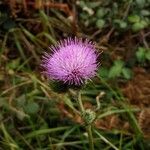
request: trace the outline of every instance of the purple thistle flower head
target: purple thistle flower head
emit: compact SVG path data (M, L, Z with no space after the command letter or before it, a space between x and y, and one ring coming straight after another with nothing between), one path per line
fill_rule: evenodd
M44 54L42 62L42 67L44 68L44 72L43 73L49 77L49 78L54 80L61 81L69 85L81 85L85 80L89 79L95 75L98 67L97 58L98 56L96 52L95 45L94 43L88 40L79 39L75 38L68 38L64 40L61 41L55 46L50 47L51 51L52 49L52 54L46 53Z

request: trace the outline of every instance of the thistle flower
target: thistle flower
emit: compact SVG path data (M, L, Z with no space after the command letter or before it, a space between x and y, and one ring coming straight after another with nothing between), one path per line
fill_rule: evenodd
M94 76L98 67L97 60L98 55L97 55L94 43L88 40L78 39L75 37L74 39L70 38L68 38L57 43L59 44L50 47L50 48L52 52L51 54L47 53L44 54L42 62L42 66L44 70L43 73L49 78L57 81L61 81L69 85L81 85L85 80L89 79Z

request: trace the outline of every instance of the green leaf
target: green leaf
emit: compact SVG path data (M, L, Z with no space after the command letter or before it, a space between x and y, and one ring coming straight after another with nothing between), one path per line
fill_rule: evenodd
M144 6L146 2L145 0L136 0L137 5L141 8L144 7Z
M2 105L7 105L7 103L6 99L0 97L0 107L4 106Z
M127 27L127 23L124 21L119 19L115 19L114 22L115 24L119 26L119 28L122 28L123 29Z
M124 66L124 62L120 60L118 60L114 62L114 64L111 68L108 75L109 78L113 78L117 77L121 74L123 66Z
M20 64L20 58L16 58L18 59L15 59L11 61L7 64L7 69L16 69Z
M83 8L84 7L86 6L85 2L82 0L83 1L79 1L78 5Z
M144 20L139 21L141 22L137 22L132 25L132 30L134 31L138 31L148 26L148 23Z
M150 11L146 10L141 10L141 15L146 16L150 16Z
M136 32L137 31L138 31L144 27L138 22L136 24L135 22L132 26L132 30Z
M131 79L132 75L132 71L128 68L123 68L122 71L122 73L125 79Z
M33 114L37 113L39 109L39 105L38 104L34 102L31 102L27 104L24 108L26 112L26 113Z
M99 8L97 12L96 11L96 16L99 18L105 17L103 16L107 13L106 12L104 8Z
M47 129L36 130L29 132L26 136L25 134L25 138L30 138L37 137L37 136L46 134L53 133L54 132L56 134L55 132L62 131L70 128L66 126L64 127L59 127Z
M109 70L107 68L103 67L101 67L99 71L99 75L103 78L107 78L108 76Z
M23 107L24 106L26 101L26 97L24 93L23 95L19 96L16 100L18 108L19 107Z
M86 2L86 3L88 7L93 9L99 6L101 3L102 2L99 1L95 2Z
M139 47L137 53L136 51L136 56L139 62L141 62L145 61L146 54L145 56L146 52L146 49L142 47Z
M122 60L118 60L114 61L114 63L116 66L120 66L123 67L124 63Z
M140 21L140 17L137 15L132 15L128 16L128 21L132 23L135 23Z
M96 26L99 28L103 28L105 24L105 21L102 19L98 19L96 23Z
M148 23L146 19L145 20L141 20L140 22L143 26L143 28L147 27L148 25Z
M121 21L120 24L120 28L122 28L123 29L127 27L127 23L125 21Z
M146 59L149 60L150 60L150 49L149 49L146 54Z

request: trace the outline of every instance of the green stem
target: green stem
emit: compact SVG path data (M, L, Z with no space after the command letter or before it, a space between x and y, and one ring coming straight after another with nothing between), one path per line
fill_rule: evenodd
M89 144L90 150L94 150L93 138L92 135L91 125L88 125L86 128L88 134ZM83 105L81 97L81 93L82 92L78 91L78 102L79 108L81 112L81 114L83 114L85 110L83 106Z
M81 115L84 111L84 109L81 97L81 93L82 92L78 91L78 100L79 108L81 112Z
M90 150L94 150L94 146L92 134L91 125L88 125L86 128L87 130L89 142Z

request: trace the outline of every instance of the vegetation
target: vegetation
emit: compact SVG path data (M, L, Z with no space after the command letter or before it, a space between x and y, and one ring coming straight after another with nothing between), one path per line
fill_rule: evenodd
M100 66L96 76L93 80L88 82L83 88L81 94L83 102L84 108L90 109L94 110L99 100L100 106L96 114L97 118L92 125L92 131L95 150L107 150L111 149L120 150L149 150L150 148L150 87L150 78L149 74L150 70L150 47L149 43L150 37L150 32L149 28L150 24L150 0L96 0L92 1L88 0L68 0L48 1L38 0L34 1L30 0L4 0L0 2L0 150L56 150L73 150L78 149L85 150L89 150L88 136L85 129L85 125L81 117L77 112L77 105L76 96L73 90L66 92L62 91L64 88L48 80L41 74L42 70L40 66L42 53L49 50L48 47L61 39L71 36L75 36L89 39L96 42L97 51L100 53Z

